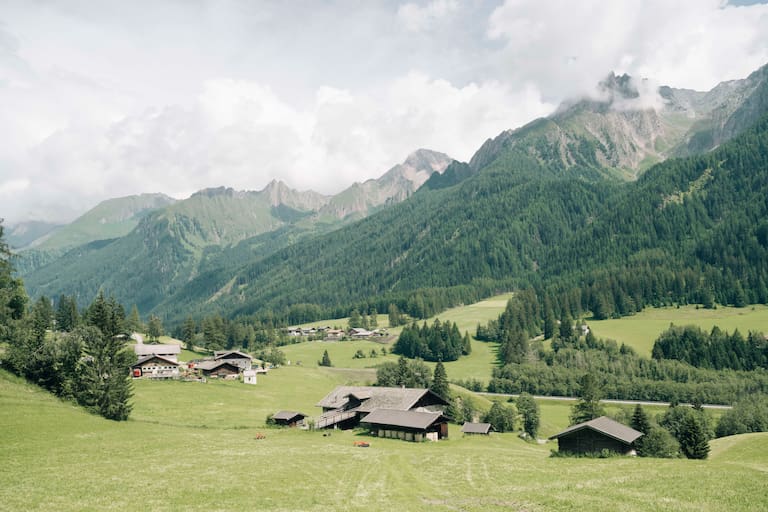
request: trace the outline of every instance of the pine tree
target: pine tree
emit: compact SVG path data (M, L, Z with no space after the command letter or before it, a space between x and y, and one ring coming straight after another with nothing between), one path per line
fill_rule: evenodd
M597 381L591 373L586 373L580 381L580 399L572 408L570 419L572 425L592 420L605 414L603 406L600 402L601 394Z
M70 297L65 295L61 295L58 302L56 313L56 327L58 331L69 332L73 330L78 325L80 320L76 301L74 297Z
M131 313L126 321L126 329L131 332L142 332L144 331L142 322L139 313L137 306L134 304L131 309Z
M333 366L331 361L327 350L325 350L322 356L322 359L318 363L319 366L331 367Z
M467 355L471 354L472 350L472 346L471 341L469 334L465 330L465 336L464 334L463 342L462 355Z
M373 307L372 307L369 312L369 325L371 329L375 329L378 328L378 320L377 318L378 314L377 310Z
M433 375L432 384L430 388L435 394L450 402L450 389L446 370L442 362L439 360L435 367Z
M710 450L707 434L701 423L695 414L689 413L684 419L681 426L679 439L681 452L689 459L706 459Z
M119 421L126 420L131 410L132 384L130 378L130 365L135 361L134 356L126 347L123 341L118 337L104 335L96 326L79 327L73 334L83 343L85 357L81 358L80 367L81 380L78 384L77 399L82 405L108 419Z
M196 333L197 328L195 320L190 316L184 322L182 328L182 339L186 344L188 350L193 350L193 340Z
M640 404L637 404L634 410L630 426L634 429L644 434L648 434L651 429L651 425L649 419L647 415Z
M357 308L354 308L350 314L348 325L350 329L362 327L362 317L359 312Z

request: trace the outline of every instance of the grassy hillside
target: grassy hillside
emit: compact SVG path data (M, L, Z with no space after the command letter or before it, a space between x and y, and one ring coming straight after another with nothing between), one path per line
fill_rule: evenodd
M455 427L446 442L419 444L361 437L372 442L368 449L353 448L352 441L362 438L352 432L333 432L329 438L318 432L263 429L261 413L288 404L289 390L276 391L278 380L306 380L301 391L315 401L334 382L333 373L294 368L280 377L276 371L255 387L232 384L143 383L137 387L135 418L125 423L110 422L87 414L0 371L0 502L5 510L124 510L139 506L153 510L419 510L543 510L618 509L627 511L686 510L759 510L768 507L765 486L768 434L746 435L714 441L709 461L655 460L624 458L596 460L549 458L550 446L528 445L513 435L495 435L488 438L462 438ZM266 433L266 439L254 440L256 432ZM275 388L270 389L267 379L275 378Z
M732 332L737 329L746 336L748 331L768 332L768 306L756 305L748 308L718 307L718 309L705 309L688 306L677 308L648 308L638 314L624 318L599 321L595 320L587 322L597 337L617 340L633 347L641 354L650 357L653 344L660 334L672 324L679 325L696 325L708 331L716 325L725 331Z

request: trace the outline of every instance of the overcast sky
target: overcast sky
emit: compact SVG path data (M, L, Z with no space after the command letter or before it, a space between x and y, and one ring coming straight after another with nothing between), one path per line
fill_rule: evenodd
M69 221L105 198L159 191L181 199L204 187L221 186L257 190L276 178L297 189L334 193L357 181L378 177L417 148L430 148L466 161L485 139L551 112L563 98L585 93L610 71L644 77L670 86L707 90L720 81L744 77L768 61L768 6L742 0L728 4L719 0L659 1L428 0L419 2L176 0L119 1L65 0L0 0L0 216L10 223L27 219Z

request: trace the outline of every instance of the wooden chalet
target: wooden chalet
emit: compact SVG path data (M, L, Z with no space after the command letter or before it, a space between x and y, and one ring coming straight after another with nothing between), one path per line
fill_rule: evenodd
M225 360L218 361L214 360L207 360L199 363L194 367L201 372L203 376L211 378L230 379L237 379L241 371L240 367Z
M418 388L406 388L359 386L338 386L321 400L317 405L323 409L323 414L316 419L315 427L319 429L326 428L335 428L346 429L353 428L359 425L363 417L378 409L384 409L404 411L414 410L420 412L442 412L448 404L445 400L428 389Z
M139 359L152 355L159 356L173 361L178 363L178 357L181 352L181 348L179 345L171 344L149 344L139 343L134 346L134 351L138 359Z
M493 426L489 423L479 423L465 422L461 428L461 432L465 434L478 435L489 435L493 430Z
M410 410L377 409L362 418L361 423L368 425L372 434L381 437L401 439L409 441L420 442L426 440L436 441L448 437L448 419L440 412L422 412Z
M156 355L148 355L141 358L131 367L132 371L132 378L138 378L170 379L179 377L179 363L168 358Z
M248 354L239 351L231 350L224 351L214 351L214 361L226 361L239 367L242 371L249 370L252 368L253 357Z
M558 451L580 454L598 453L605 450L627 455L634 454L634 442L644 434L607 417L603 416L592 420L574 425L548 439L558 439Z
M292 427L302 426L307 415L300 412L282 410L274 414L272 418L277 425Z

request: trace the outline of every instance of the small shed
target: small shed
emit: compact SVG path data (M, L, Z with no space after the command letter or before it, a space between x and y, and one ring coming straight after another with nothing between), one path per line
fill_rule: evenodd
M252 369L250 370L245 370L243 373L243 383L245 384L256 385L257 383L257 371Z
M489 435L493 428L490 423L479 423L465 422L462 427L461 430L462 433L467 434Z
M293 427L303 425L304 419L308 416L300 412L290 411L281 410L273 415L272 418L276 424L284 426Z
M644 434L610 418L603 416L586 422L574 425L548 439L558 439L558 450L563 452L587 454L592 453L598 453L605 450L627 455L634 454L634 442Z
M362 419L361 422L369 425L372 433L379 437L395 438L419 442L425 440L431 440L435 441L448 437L448 420L441 412L423 412L411 410L376 409Z

